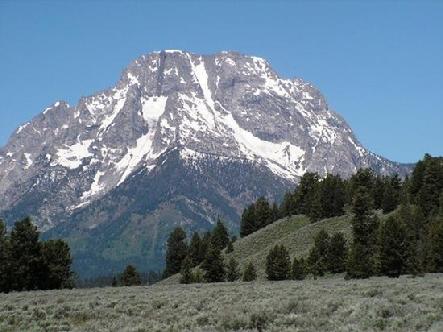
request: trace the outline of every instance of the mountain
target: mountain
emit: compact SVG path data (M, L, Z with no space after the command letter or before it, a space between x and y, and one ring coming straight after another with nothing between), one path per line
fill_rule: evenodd
M233 231L238 230L239 216L244 206L262 194L276 201L308 170L322 174L333 173L348 177L359 168L370 167L380 174L407 173L410 167L389 161L369 151L361 145L346 122L329 108L325 99L317 89L302 79L281 79L265 59L232 52L224 52L203 56L182 51L168 50L144 55L132 62L123 72L115 87L81 99L75 107L59 100L15 131L0 152L0 214L10 224L25 215L31 215L45 237L63 237L69 241L75 257L74 267L84 277L120 270L128 261L140 265L141 270L162 268L165 240L174 226L181 225L191 231L210 229L218 216L222 216Z

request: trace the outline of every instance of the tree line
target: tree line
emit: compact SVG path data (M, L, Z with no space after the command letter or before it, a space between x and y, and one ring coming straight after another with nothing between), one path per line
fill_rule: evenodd
M365 169L360 170L349 179L344 180L332 174L320 179L315 173L306 173L302 178L299 186L292 192L287 193L281 205L270 204L263 196L245 209L242 216L240 236L246 236L284 216L295 214L307 214L314 223L318 219L341 215L347 212L352 216L352 239L349 244L342 233L329 234L323 230L316 234L313 245L307 257L293 258L292 263L286 247L278 245L271 249L266 259L266 275L269 280L302 279L309 273L315 277L330 273L345 273L346 278L365 278L376 275L386 275L390 277L397 277L402 274L410 274L417 275L428 272L443 272L443 159L425 155L424 159L417 163L410 177L402 180L397 176L376 176L371 170ZM179 227L172 233L168 241L165 276L181 272L181 282L185 283L206 281L206 282L243 280L250 281L256 279L256 270L253 264L249 263L241 274L237 263L233 257L226 263L223 257L222 249L226 248L225 253L232 251L232 243L223 224L219 221L212 233L206 233L202 239L198 233L194 233L189 245L186 241L186 233ZM380 217L381 210L386 216Z
M402 180L397 175L387 176L378 176L369 169L362 169L348 179L343 179L337 175L329 174L322 178L316 173L307 172L302 176L298 185L294 190L286 193L280 205L268 201L265 197L261 197L245 208L241 216L240 229L240 237L246 236L270 224L283 217L301 214L308 216L312 222L331 217L343 215L352 204L353 198L358 187L365 185L368 190L372 200L374 209L381 210L385 213L393 211L399 203L401 193L404 186L410 183Z
M73 274L71 270L71 266L72 260L69 247L63 240L56 240L40 241L38 229L32 223L30 218L26 218L16 223L8 234L4 221L0 220L0 292L19 291L25 290L73 288Z

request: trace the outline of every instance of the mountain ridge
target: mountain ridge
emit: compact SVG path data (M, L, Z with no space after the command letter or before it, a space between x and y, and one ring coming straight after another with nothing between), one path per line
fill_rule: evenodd
M18 128L0 151L0 195L4 198L0 203L0 212L9 223L29 213L42 231L57 237L56 230L67 229L63 234L69 238L85 236L89 242L95 242L87 233L104 225L146 224L144 230L149 236L149 245L143 254L161 256L164 251L164 233L177 224L184 224L188 228L209 229L218 215L225 217L232 230L238 229L238 219L243 207L258 196L264 195L273 200L279 200L285 191L296 185L301 175L308 171L324 175L333 173L348 177L361 167L372 167L377 173L406 175L411 167L384 159L363 147L342 117L330 109L319 90L302 80L280 78L265 59L233 52L222 52L205 56L176 50L167 50L140 56L123 70L115 86L80 99L77 105L71 106L59 100L28 122ZM166 205L173 215L169 221L159 208ZM153 194L144 194L144 190L163 193L160 200ZM114 211L117 216L109 216L104 206ZM156 227L162 229L155 235L148 230ZM193 188L198 188L210 198L204 197ZM119 200L127 203L130 208L118 204ZM193 218L200 220L193 226ZM114 205L121 206L117 212ZM100 215L107 215L108 221Z

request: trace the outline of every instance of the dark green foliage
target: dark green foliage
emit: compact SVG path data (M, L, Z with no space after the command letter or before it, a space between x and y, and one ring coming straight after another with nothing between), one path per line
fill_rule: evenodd
M30 218L25 218L14 225L10 235L10 251L11 273L13 275L11 289L16 290L30 290L43 288L46 269L41 252L41 245L39 241L39 233L36 227L32 223Z
M318 174L314 173L306 172L302 177L296 191L294 195L294 201L295 213L309 215L313 209L313 205L315 201L316 197L316 191L319 180Z
M408 202L406 202L402 204L401 203L397 216L405 228L406 235L405 244L405 270L404 272L416 275L420 274L423 270L424 248L425 250L424 240L425 218L420 208L415 206L411 206Z
M328 174L323 180L319 182L317 190L316 198L316 202L314 205L314 210L316 207L320 211L312 211L308 214L315 220L337 216L344 214L344 207L346 200L346 190L344 181L340 177L336 175Z
M210 232L205 232L202 238L201 239L201 244L202 248L201 249L201 253L204 254L202 261L203 261L206 256L208 249L211 244L211 240L212 236Z
M303 258L297 259L295 256L292 265L291 275L292 279L297 280L304 280L306 277L306 264Z
M427 257L428 259L427 265L430 272L443 272L443 191L440 197L440 206L438 215L434 219L429 226L428 236L429 248Z
M425 216L436 215L438 212L439 200L439 196L443 189L443 158L439 157L432 157L428 154L426 154L423 160L418 162L412 174L409 184L409 190L412 202L420 206Z
M10 275L10 270L11 266L10 255L9 240L7 236L5 223L0 219L0 292L6 292L10 290L10 282L11 284Z
M63 240L50 240L42 243L41 251L44 263L47 269L47 275L44 281L44 284L42 288L47 289L73 288L73 274L71 270L71 266L72 260L69 247Z
M202 240L197 232L195 232L192 237L191 240L189 247L189 254L191 261L191 263L193 267L199 265L204 259L206 253L205 252L205 247Z
M360 188L365 188L368 193L372 194L374 192L374 188L376 180L376 178L372 170L368 169L360 169L349 179L349 193L351 194L351 198L355 197L356 193L362 189ZM370 204L372 209L374 202L371 194Z
M269 224L272 223L272 213L270 205L268 201L265 197L261 197L256 201L255 206L255 210L256 224L257 230L264 227Z
M193 274L192 272L193 262L190 256L188 254L184 260L182 264L181 273L180 283L185 284L189 284L193 282Z
M281 217L293 215L297 214L296 208L295 205L295 192L286 192L283 198L283 200L281 204L279 209L279 213Z
M401 181L397 174L393 176L385 178L383 195L381 205L381 209L382 207L384 213L388 213L396 209L400 201L400 195L402 187Z
M246 266L243 272L242 280L245 282L250 282L256 280L257 276L256 268L252 262L249 262Z
M223 259L221 251L218 247L211 244L207 252L205 259L202 264L201 268L205 271L204 276L205 281L210 282L219 282L224 281L225 277L225 268Z
M233 246L233 242L231 241L230 240L226 249L226 253L232 253L234 250Z
M217 223L212 232L211 242L213 246L217 247L220 250L224 249L228 244L229 242L229 237L228 232L223 222L219 219Z
M120 284L124 286L136 286L141 285L141 279L139 274L134 266L130 265L128 265L123 272L120 278Z
M166 262L166 267L164 272L164 276L167 277L180 272L183 260L184 260L188 253L188 248L186 242L186 234L181 227L176 227L170 235L167 241Z
M347 267L348 276L352 278L366 278L370 276L374 273L374 258L376 239L376 234L378 226L378 219L372 209L372 200L366 187L361 187L356 190L353 205L353 210L354 216L352 220L352 224L353 242L350 251Z
M255 204L252 204L247 207L244 210L242 214L240 226L240 237L244 237L256 231L257 229L255 210Z
M328 271L332 273L341 273L345 271L346 265L346 259L348 254L346 240L344 236L341 232L338 232L333 235L330 240L328 252L328 261L327 263L328 267Z
M231 257L228 262L226 269L226 277L227 281L231 282L236 281L239 277L240 276L239 269L239 265L237 261L233 258Z
M314 276L322 276L328 271L328 267L329 247L330 240L329 236L327 232L322 230L316 234L314 241L314 245L311 249L309 255L308 261L310 270Z
M114 276L112 279L111 287L112 286L113 287L117 287L118 285L117 278Z
M291 268L291 264L289 254L286 248L282 245L277 245L270 250L268 255L266 259L266 272L268 280L284 280L289 279L290 275Z
M380 269L381 273L390 277L399 277L402 272L404 272L406 264L406 233L405 228L400 219L391 216L384 222L380 224L379 239L379 247L380 252L379 256L380 262Z
M29 217L15 223L15 224L9 236L6 232L5 224L0 220L0 292L42 289L50 289L73 288L73 281L71 267L72 259L71 259L69 246L62 240L51 240L44 242L39 242L39 233L36 228L32 223Z

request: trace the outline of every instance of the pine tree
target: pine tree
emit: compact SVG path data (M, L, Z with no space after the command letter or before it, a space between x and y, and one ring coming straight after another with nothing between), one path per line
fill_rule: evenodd
M314 276L323 276L327 272L328 268L329 244L330 240L329 236L327 232L321 229L316 235L314 239L314 245L311 249L309 255L308 261L310 269Z
M232 282L238 279L239 277L239 271L238 267L239 265L237 261L232 257L231 257L227 265L226 277L227 281Z
M0 219L0 292L9 292L10 288L10 256L9 239L7 235L5 223Z
M266 226L272 222L273 220L272 211L270 205L268 201L265 197L262 197L258 198L255 204L255 210L256 226L256 230L260 229Z
M165 277L167 277L180 272L183 260L184 260L188 253L188 248L186 242L186 234L182 228L176 227L170 235L167 242L166 261L166 268L164 274Z
M218 247L211 244L206 255L205 259L202 264L202 268L205 272L204 273L204 277L205 281L210 282L220 282L224 281L225 277L225 268L221 251Z
M306 277L306 269L305 262L303 258L297 259L295 256L292 265L292 271L291 275L292 279L297 280L304 280Z
M180 283L185 284L189 284L193 282L193 274L192 272L193 262L190 256L188 255L183 261L181 270L181 274Z
M251 262L249 262L246 266L243 273L242 279L244 282L248 282L255 281L257 278L257 274L256 269L253 263Z
M10 235L10 250L11 274L14 278L11 278L11 289L16 290L32 290L41 288L45 281L46 272L41 252L41 245L39 242L39 233L36 227L32 223L29 217L15 223Z
M293 215L297 213L295 205L295 201L294 192L286 192L283 198L283 200L279 208L279 213L280 217L284 217Z
M430 272L437 272L439 273L443 272L443 191L439 200L440 204L439 209L439 213L430 224L428 234L429 249L427 265Z
M346 240L342 232L338 232L333 235L330 240L328 251L328 270L333 273L341 273L345 271L346 265L345 266L347 255L348 255L347 248Z
M136 269L133 265L127 265L127 266L121 276L120 281L121 285L126 286L136 286L141 285L141 279L139 274Z
M415 206L413 207L405 200L400 206L398 213L398 217L403 225L405 226L406 237L405 242L405 272L414 275L420 274L423 270L424 248L424 227L425 218L420 208Z
M275 201L272 205L271 210L271 223L278 220L280 217L280 212L278 206L276 202Z
M72 260L69 247L66 242L59 240L50 240L42 243L41 251L42 253L43 261L46 266L48 274L45 279L45 284L43 288L50 289L73 288L74 284L73 279L73 273L71 270L71 266Z
M405 257L406 255L406 234L404 226L399 218L395 218L391 216L385 222L381 223L379 235L380 261L381 273L390 277L399 277L405 269L406 261Z
M111 287L112 286L113 287L117 287L118 285L117 278L114 276L112 279Z
M268 255L266 259L266 272L268 280L284 280L289 279L290 275L291 265L289 254L286 248L282 245L277 245L270 250Z
M258 229L256 219L255 208L255 204L252 204L245 208L242 214L240 226L240 237L244 237L254 232Z
M189 247L189 254L192 264L193 267L199 265L204 259L205 255L204 246L201 239L199 234L196 232L192 235L191 241Z
M374 273L374 258L376 242L376 234L378 226L378 220L372 210L372 201L370 196L366 187L360 187L355 193L353 204L353 210L354 216L352 220L352 226L353 240L349 255L347 267L347 276L353 278L366 278L370 276Z
M226 249L226 253L232 253L234 250L233 246L233 242L231 241L230 240Z
M388 213L396 209L399 203L400 194L401 188L401 181L397 174L391 177L387 177L385 182L381 207L382 207L384 213Z
M229 237L228 232L223 222L219 219L218 220L212 232L211 243L220 250L222 250L228 245L229 241Z
M319 177L317 173L312 173L308 172L303 175L297 188L294 194L294 205L296 214L302 214L309 215L310 212L313 211L312 206L315 200L316 191L319 180Z

